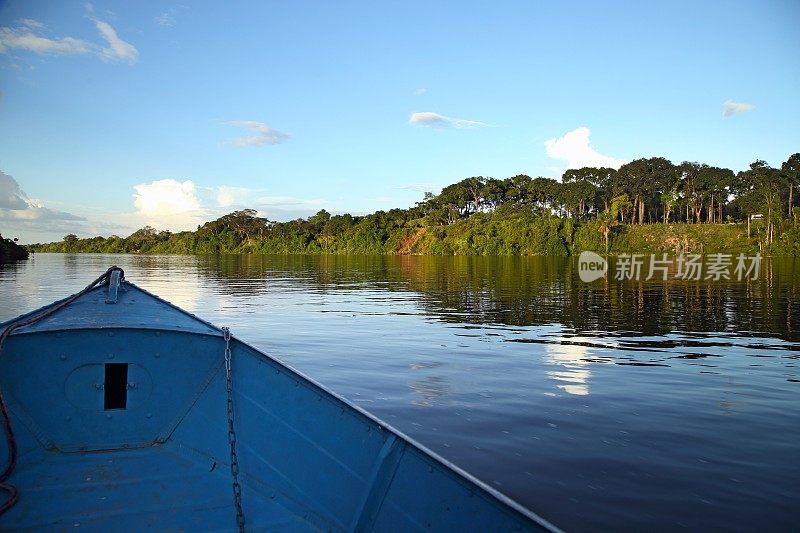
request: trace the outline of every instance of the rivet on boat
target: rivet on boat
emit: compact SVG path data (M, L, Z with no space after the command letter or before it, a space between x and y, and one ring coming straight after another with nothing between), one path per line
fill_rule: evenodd
M107 359L112 359L114 358L114 354L113 353L109 353L107 357L109 358Z
M106 419L110 419L112 418L111 414L108 414L108 412L105 416Z
M62 361L66 360L66 355L62 354L61 356L60 354L60 358Z
M152 413L147 413L146 416L148 419L151 418L152 418Z

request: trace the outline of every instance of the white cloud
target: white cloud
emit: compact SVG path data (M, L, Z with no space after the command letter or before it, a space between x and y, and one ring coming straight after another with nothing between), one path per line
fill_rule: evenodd
M20 19L19 22L20 24L33 30L42 29L46 26L42 23L33 19L29 19L25 18L26 19Z
M460 129L465 128L486 127L490 125L482 122L456 118L452 118L433 112L417 112L410 114L409 123L413 125L421 126L440 129L449 128L456 128Z
M426 184L408 184L396 187L401 190L420 192L429 192L438 191L442 189L442 187L438 185Z
M41 34L45 28L44 24L32 19L22 19L19 27L0 27L0 53L5 53L12 49L24 50L43 55L77 55L91 53L107 61L126 61L133 64L138 58L138 50L131 44L120 39L112 26L105 22L92 18L100 35L107 41L105 46L92 43L84 40L71 37L51 38ZM87 4L87 11L92 14L91 4Z
M220 207L228 207L236 205L242 205L247 202L252 195L253 191L250 189L241 187L221 186L217 188L217 193L216 197L217 203Z
M167 28L175 26L177 22L177 16L181 11L189 9L189 7L185 5L178 5L167 10L161 13L154 18L155 23L163 27Z
M288 207L314 207L324 205L328 202L324 200L318 199L303 199L287 196L263 196L255 199L256 206L261 207Z
M747 112L752 110L756 107L752 104L737 102L727 99L723 104L723 117L729 117L736 114Z
M147 216L176 215L200 210L200 201L196 195L196 189L194 183L190 180L180 182L173 179L162 179L143 184L135 185L134 206L140 214Z
M544 142L547 154L550 158L568 162L565 169L576 169L586 167L608 167L617 169L627 161L615 158L598 153L591 145L589 139L591 131L586 127L579 127L558 138L550 139Z
M232 144L238 146L255 146L274 145L282 143L291 138L291 135L274 129L264 123L250 120L237 120L227 122L228 125L253 131L256 135L235 138L227 141L227 144Z
M14 178L0 171L0 209L19 210L28 208L28 202L27 197Z
M108 61L126 61L129 63L135 63L138 58L138 50L131 44L120 39L114 29L107 23L99 20L95 20L96 26L107 43L107 46L101 48L98 53L101 58Z
M163 12L154 18L155 22L159 25L165 27L171 27L175 25L175 19L172 12Z
M164 179L135 185L134 206L137 212L133 215L119 217L120 222L139 227L147 224L160 229L168 229L174 231L192 229L198 224L203 223L208 214L203 208L194 184L190 179L182 182L172 179Z
M85 218L80 216L46 207L40 202L29 198L19 186L14 178L0 171L0 221L5 232L12 231L13 235L7 234L6 237L18 236L28 243L39 239L34 236L53 232L57 226L59 233L66 230L71 231L84 223Z
M424 88L419 88L414 91L414 93L416 96L420 96L425 94L427 92L427 88L426 88L422 87Z
M34 29L29 26L15 28L5 27L0 27L0 53L5 53L10 49L18 49L30 51L38 54L51 55L68 55L89 53L94 46L84 40L67 37L56 39L51 39L34 33Z

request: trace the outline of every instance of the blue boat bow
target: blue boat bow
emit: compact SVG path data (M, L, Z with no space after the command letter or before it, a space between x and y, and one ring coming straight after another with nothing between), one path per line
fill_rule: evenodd
M552 525L309 378L211 324L124 280L121 269L112 268L82 292L1 325L0 388L14 436L0 442L0 454L17 457L3 483L18 490L19 499L0 516L0 530L157 530L416 531L510 531L557 530Z

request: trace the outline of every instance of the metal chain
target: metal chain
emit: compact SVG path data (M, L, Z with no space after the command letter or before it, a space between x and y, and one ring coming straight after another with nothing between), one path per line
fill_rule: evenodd
M236 519L239 531L244 533L244 525L245 523L241 500L241 486L238 479L239 471L239 467L236 448L236 436L234 424L233 392L232 379L232 365L231 367L232 356L230 345L231 334L228 327L223 327L222 330L224 335L225 345L225 350L224 354L226 379L227 399L228 440L230 448L230 464L233 481L233 490L236 513Z

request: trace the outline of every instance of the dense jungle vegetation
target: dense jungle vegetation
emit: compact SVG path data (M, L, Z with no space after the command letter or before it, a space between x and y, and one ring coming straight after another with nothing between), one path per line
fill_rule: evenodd
M80 239L71 233L60 242L28 246L34 251L63 252L176 253L181 254L247 253L269 254L326 253L470 255L568 255L585 250L614 254L626 252L761 253L773 255L800 255L800 207L796 207L795 190L800 184L800 153L795 153L777 169L758 159L742 172L690 162L675 165L662 157L637 159L617 169L589 167L567 170L560 180L522 175L502 179L471 177L446 187L437 195L428 192L414 207L372 213L364 216L332 215L323 209L309 218L283 222L270 221L251 209L239 210L197 227L196 231L172 233L147 226L124 238L116 236Z

